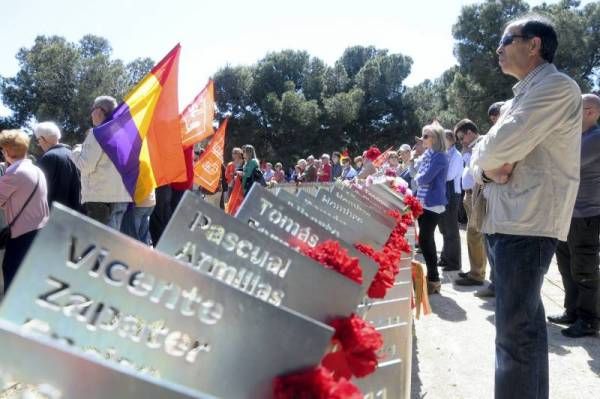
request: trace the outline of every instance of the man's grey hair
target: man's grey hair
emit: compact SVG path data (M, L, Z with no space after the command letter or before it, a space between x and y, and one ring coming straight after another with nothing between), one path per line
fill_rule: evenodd
M329 154L325 153L323 154L322 154L321 158L324 159L322 158L329 160L330 158Z
M600 111L600 98L598 95L591 93L587 93L589 94L584 94L582 95L582 99L584 103L592 106L598 111Z
M309 155L306 159L307 162L310 162L315 160L315 157L313 155Z
M34 130L34 134L36 138L44 137L45 138L55 138L57 141L61 139L61 132L58 126L53 122L46 121L48 122L42 122L37 125Z
M99 108L104 112L106 116L111 115L117 106L117 102L114 97L108 96L100 96L95 99L93 104L92 109Z

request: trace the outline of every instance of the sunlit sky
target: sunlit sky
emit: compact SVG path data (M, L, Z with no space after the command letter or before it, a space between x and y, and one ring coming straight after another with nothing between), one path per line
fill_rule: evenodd
M205 84L208 78L224 65L254 64L268 52L289 49L305 50L331 64L342 55L345 48L354 45L372 45L412 57L414 62L411 73L405 83L411 87L427 78L434 79L455 63L451 30L463 6L477 1L449 0L419 0L413 1L391 0L306 0L298 1L276 0L189 1L175 0L102 0L98 1L66 0L0 0L2 19L0 26L0 76L13 76L19 68L14 56L20 47L31 47L37 35L59 35L76 42L84 35L89 33L105 37L111 42L114 56L127 62L137 57L150 57L158 62L178 41L182 46L180 65L180 103L182 109ZM9 111L0 104L0 116ZM535 5L543 2L535 0L528 3Z

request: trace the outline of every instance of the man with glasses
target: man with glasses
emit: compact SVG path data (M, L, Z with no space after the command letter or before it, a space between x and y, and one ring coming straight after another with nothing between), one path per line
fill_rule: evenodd
M565 312L561 315L549 316L548 320L555 323L570 325L561 331L563 335L572 338L597 335L600 324L600 259L599 254L600 244L600 127L597 122L600 117L600 98L593 94L584 94L583 99L583 110L580 184L567 241L559 242L556 254L558 266L565 290Z
M513 89L514 97L505 104L496 123L475 147L471 162L476 180L484 186L484 195L487 199L487 213L483 220L482 230L486 235L491 263L494 267L496 299L496 353L495 398L548 398L548 350L545 314L541 298L541 287L559 239L566 240L579 183L579 174L582 113L581 94L578 85L566 75L559 72L552 63L558 42L554 27L545 18L530 16L510 23L505 30L497 50L502 71L518 80Z
M81 174L81 195L83 205L88 216L116 230L120 230L123 217L128 205L132 200L122 180L121 176L107 154L102 149L90 128L82 145L75 146L72 152L71 157ZM101 96L96 98L91 109L91 119L94 127L101 125L110 117L117 106L116 100L108 96Z

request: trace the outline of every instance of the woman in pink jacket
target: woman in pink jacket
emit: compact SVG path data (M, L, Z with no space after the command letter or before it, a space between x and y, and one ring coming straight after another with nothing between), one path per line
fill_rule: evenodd
M5 221L10 227L10 238L7 244L2 266L4 279L4 289L8 288L37 233L47 222L49 214L46 179L42 171L26 157L29 144L29 137L23 132L19 130L5 130L0 133L0 148L5 159L10 164L4 175L0 177L0 207L4 211Z

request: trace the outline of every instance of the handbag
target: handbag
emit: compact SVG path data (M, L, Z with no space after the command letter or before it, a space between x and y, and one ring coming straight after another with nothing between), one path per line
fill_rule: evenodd
M487 202L483 194L483 186L478 184L473 187L472 200L472 208L470 216L468 219L468 227L480 232L482 231L483 224L484 220L486 214Z
M15 217L9 224L9 225L0 230L0 251L6 248L7 244L11 237L11 229L14 224L18 219L22 213L29 203L33 196L36 192L38 188L39 184L39 171L38 174L38 178L35 187L20 210Z

